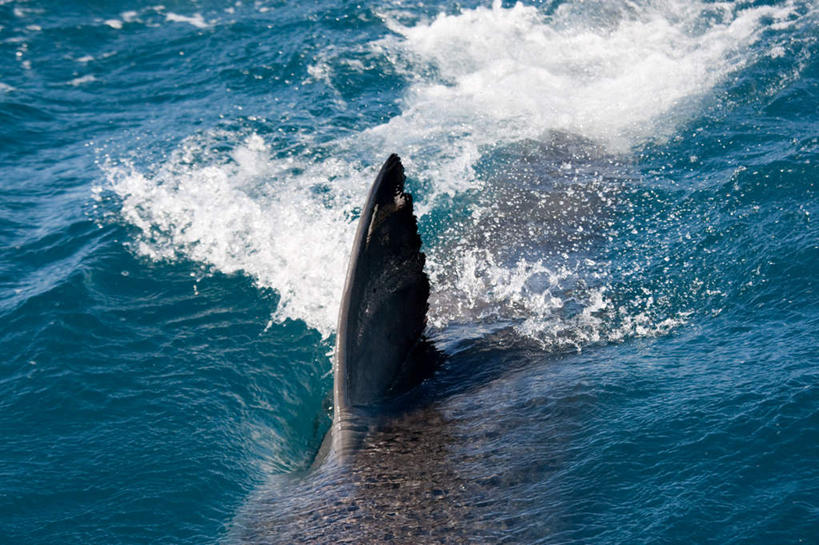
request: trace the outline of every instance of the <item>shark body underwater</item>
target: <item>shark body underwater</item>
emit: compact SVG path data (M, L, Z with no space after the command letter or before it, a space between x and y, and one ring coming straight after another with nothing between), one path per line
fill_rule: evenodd
M334 357L333 421L309 469L295 474L278 475L255 492L235 519L229 543L530 543L555 532L561 524L560 500L548 482L563 453L552 438L567 435L563 429L572 419L550 420L561 394L549 376L551 367L539 365L554 358L518 335L492 331L443 354L424 337L431 290L411 195L404 191L404 169L398 156L392 154L382 166L359 217L340 308ZM503 202L536 203L545 201L530 198L543 187L515 196L506 185L499 190ZM510 217L559 216L552 208L526 211L517 206ZM552 151L552 160L557 166L564 159ZM543 392L554 387L555 400ZM503 247L511 246L508 239L498 239ZM552 225L566 224L558 218Z

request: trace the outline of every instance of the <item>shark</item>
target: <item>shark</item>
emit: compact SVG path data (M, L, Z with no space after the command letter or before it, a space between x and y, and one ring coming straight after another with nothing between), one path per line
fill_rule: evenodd
M404 191L405 177L403 165L398 155L392 153L383 165L372 186L360 217L354 240L339 312L334 361L333 423L316 458L318 464L330 455L340 460L349 459L385 405L410 390L431 374L440 362L442 356L424 337L430 290L429 278L424 271L425 258L414 212L412 195Z
M574 367L551 365L562 356L507 327L485 329L477 316L464 316L479 336L447 345L446 337L427 339L430 300L439 308L457 307L459 293L432 293L414 207L401 160L395 153L384 162L371 187L357 222L339 312L333 364L333 419L313 460L301 471L276 475L254 492L233 524L228 543L390 543L530 543L561 532L570 518L561 486L553 486L554 474L564 465L565 447L553 438L571 436L576 377L552 376L573 372ZM585 143L559 137L548 144L533 143L497 152L499 178L477 197L486 213L464 223L466 230L449 238L456 241L452 254L477 247L490 253L494 261L513 260L528 253L544 256L550 248L558 255L568 247L581 252L593 247L610 200L597 182L578 186L576 169L567 180L566 160L587 154L590 181L614 176L610 159ZM444 281L458 271L445 271L438 276ZM512 173L507 165L521 165Z

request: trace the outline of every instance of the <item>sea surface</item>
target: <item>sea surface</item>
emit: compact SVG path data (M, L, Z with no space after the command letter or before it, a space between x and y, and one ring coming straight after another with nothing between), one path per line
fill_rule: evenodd
M530 3L455 1L107 1L0 0L0 544L208 544L240 542L434 542L604 544L817 544L819 539L819 8L816 1L559 0ZM448 358L417 394L416 409L400 413L373 435L352 475L308 471L331 420L332 357L337 311L356 220L374 174L390 153L401 154L415 201L432 287L427 333Z

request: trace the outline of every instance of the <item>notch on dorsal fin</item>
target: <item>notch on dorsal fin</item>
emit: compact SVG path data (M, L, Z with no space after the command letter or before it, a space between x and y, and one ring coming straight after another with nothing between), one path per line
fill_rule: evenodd
M428 278L423 269L425 261L410 194L404 192L404 169L398 156L393 154L387 160L378 174L362 212L353 245L339 317L334 367L335 421L346 413L373 406L396 394L407 390L422 380L433 369L422 336L425 327L430 287Z

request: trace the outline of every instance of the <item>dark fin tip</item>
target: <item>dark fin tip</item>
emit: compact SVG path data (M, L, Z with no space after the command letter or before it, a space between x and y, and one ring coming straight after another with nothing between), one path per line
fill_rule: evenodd
M391 154L382 167L377 178L378 182L378 187L375 196L376 203L383 205L394 201L396 197L403 195L405 178L404 169L399 156L396 154Z

